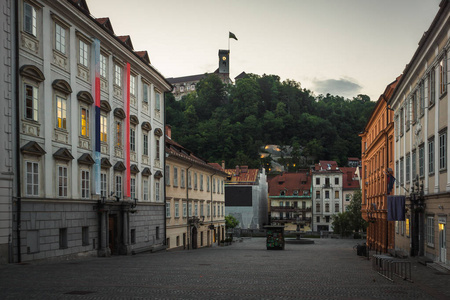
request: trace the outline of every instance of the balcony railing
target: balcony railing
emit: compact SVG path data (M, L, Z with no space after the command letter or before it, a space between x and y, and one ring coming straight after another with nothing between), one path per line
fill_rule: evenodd
M270 209L274 212L309 212L311 211L311 207L307 207L303 208L304 207L285 206L271 206Z

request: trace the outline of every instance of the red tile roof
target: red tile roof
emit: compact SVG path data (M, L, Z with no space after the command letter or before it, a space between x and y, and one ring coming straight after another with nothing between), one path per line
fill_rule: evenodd
M259 170L257 169L248 169L248 166L242 166L240 167L238 166L234 169L225 169L225 171L228 175L229 179L228 178L227 183L236 184L257 184Z
M338 170L338 166L336 162L337 161L319 161L319 163L315 165L315 171L334 171Z
M294 192L297 191L298 196L303 196L305 195L310 196L311 182L312 178L309 170L300 170L300 173L283 173L279 175L274 177L269 181L268 186L269 196L280 196L283 190L286 196L293 196Z

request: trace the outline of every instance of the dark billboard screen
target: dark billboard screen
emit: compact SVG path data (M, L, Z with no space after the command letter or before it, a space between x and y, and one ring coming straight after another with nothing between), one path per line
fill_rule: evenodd
M225 192L225 205L228 206L252 206L252 187L227 186L226 185Z

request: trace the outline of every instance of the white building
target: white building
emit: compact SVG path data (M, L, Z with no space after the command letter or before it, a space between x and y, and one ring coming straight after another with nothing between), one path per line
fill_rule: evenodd
M343 174L335 161L320 161L312 171L312 185L313 217L313 231L317 232L324 231L333 231L331 224L333 215L343 211L342 199L343 195Z
M164 169L164 93L171 91L171 85L151 64L146 51L134 51L130 36L116 36L108 18L95 19L89 12L86 1L64 0L18 0L19 47L18 97L19 117L17 130L21 136L18 147L19 169L15 171L21 182L15 207L14 220L19 222L14 239L14 262L68 255L97 255L126 254L163 247L165 241L164 186L162 180Z

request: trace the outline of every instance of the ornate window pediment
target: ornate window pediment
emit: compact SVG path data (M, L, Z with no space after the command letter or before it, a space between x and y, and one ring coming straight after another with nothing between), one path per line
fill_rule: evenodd
M67 148L61 148L57 150L53 155L54 158L57 159L65 161L69 161L74 159L74 158L70 152Z
M109 113L112 109L108 101L104 100L101 100L100 103L100 110L104 111Z
M112 166L112 165L108 159L109 158L102 158L101 161L101 168L111 168Z
M150 172L150 168L146 167L145 167L142 172L142 174L141 172L142 176L148 176L152 175L151 170Z
M114 116L118 117L116 118L122 119L122 120L126 118L126 115L123 109L119 108L116 108L114 111Z
M89 92L85 91L80 91L77 95L77 99L89 105L92 105L94 102L94 100L92 96Z
M39 83L45 80L45 77L41 70L35 66L31 65L25 65L20 68L19 72L21 76L33 79L34 80Z
M157 172L156 170L154 177L158 179L162 178L163 176L162 172L158 170Z
M132 164L130 167L130 173L135 174L139 173L140 171L137 166L136 164Z
M23 154L27 154L37 156L41 156L45 154L46 154L46 152L38 143L34 141L30 141L22 147L21 146L21 151Z
M54 89L63 93L66 95L68 95L72 93L72 90L70 85L67 81L60 79L58 79L53 81L52 86Z
M162 130L160 128L156 128L154 131L154 134L157 136L161 137L163 134Z
M142 129L146 131L151 131L152 128L149 122L143 122L141 126Z
M78 163L81 164L87 165L91 165L95 164L95 162L93 158L92 158L90 154L86 153L83 153L78 159Z
M130 118L130 122L131 124L136 126L137 125L139 124L139 121L137 116L133 115L131 115Z
M114 166L114 170L117 171L122 172L126 170L126 168L124 164L122 163L124 162L118 161Z

